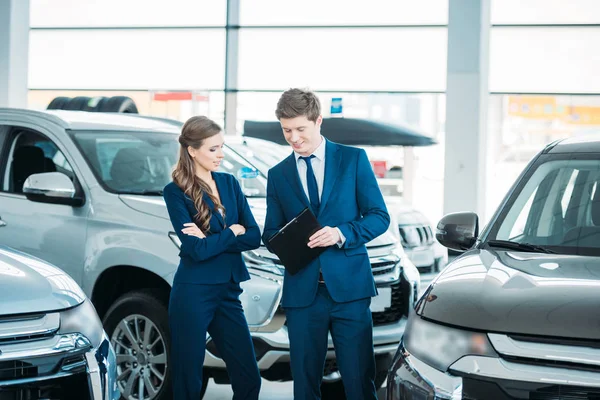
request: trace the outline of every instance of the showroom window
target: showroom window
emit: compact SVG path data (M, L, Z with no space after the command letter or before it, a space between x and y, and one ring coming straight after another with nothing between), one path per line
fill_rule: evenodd
M559 0L493 0L491 15L492 26L490 49L490 92L488 120L490 144L488 154L491 166L490 177L495 184L488 186L486 210L488 215L499 205L504 195L531 159L549 143L559 139L600 132L600 79L596 71L600 68L600 54L597 50L600 39L600 2L593 0L578 0L566 2Z

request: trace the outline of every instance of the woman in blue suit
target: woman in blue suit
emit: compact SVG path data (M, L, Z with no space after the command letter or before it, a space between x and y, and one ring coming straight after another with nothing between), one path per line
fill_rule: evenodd
M241 255L243 251L258 248L260 244L260 231L238 182L231 174L216 172L223 157L223 135L220 127L208 118L199 116L190 118L184 125L179 139L180 147L179 159L172 175L173 181L164 188L164 197L172 224L181 242L180 263L175 275L169 303L169 322L171 333L172 376L175 400L198 400L202 392L202 371L205 353L206 333L210 335L227 366L235 399L258 399L261 380L248 327L239 297L242 292L240 282L250 279L246 266Z

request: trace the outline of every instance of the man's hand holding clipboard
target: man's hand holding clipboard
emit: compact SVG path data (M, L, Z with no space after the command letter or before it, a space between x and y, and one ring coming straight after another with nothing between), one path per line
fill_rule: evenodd
M269 239L269 246L279 258L288 272L293 275L305 267L322 253L327 250L327 247L309 247L308 244L311 237L322 228L315 216L307 207Z

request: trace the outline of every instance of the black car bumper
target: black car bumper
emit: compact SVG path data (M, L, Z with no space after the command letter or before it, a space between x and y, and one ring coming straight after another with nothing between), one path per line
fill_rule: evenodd
M572 365L566 366L556 364L524 363L525 360L474 356L465 356L453 364L447 372L440 371L428 365L413 355L401 344L388 375L387 400L435 400L440 399L463 400L510 400L514 399L549 400L600 400L600 369L591 366L575 369Z

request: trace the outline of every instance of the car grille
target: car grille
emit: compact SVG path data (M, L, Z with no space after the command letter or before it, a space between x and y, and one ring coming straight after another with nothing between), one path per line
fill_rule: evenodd
M585 387L533 383L503 380L481 380L476 378L466 377L463 380L463 393L462 400L485 400L489 399L500 400L600 400L600 389Z
M475 400L491 398L501 400L523 399L532 400L600 400L600 388L592 382L587 382L585 376L596 376L600 371L600 350L596 342L543 337L512 335L489 333L488 338L500 357L508 363L515 371L522 366L527 375L519 381L506 378L499 379L491 375L479 376L472 374L463 378L463 400ZM588 386L576 386L577 382L586 382Z
M371 264L373 276L375 276L387 274L392 272L398 263L398 261L384 261L382 262L376 262Z
M426 225L421 226L417 225L399 225L399 229L401 237L401 241L402 245L406 248L411 248L423 246L432 244L434 241L434 236L432 232L431 227Z
M57 332L60 325L60 317L58 313L51 313L49 314L42 314L22 316L13 316L0 318L0 344L4 345L44 339L51 337Z
M23 378L34 377L38 375L38 370L37 366L27 362L20 361L14 360L9 361L4 361L0 362L0 382L4 380L22 379Z
M22 384L14 386L4 386L0 391L0 400L90 400L87 376L84 372L72 376L46 380L33 383Z
M3 350L0 355L0 400L11 399L48 399L66 397L62 392L63 380L54 382L51 377L57 373L78 375L86 373L86 364L83 353L85 349L76 352L62 353L52 351L57 344L56 335L60 325L60 316L57 312L47 314L13 316L0 318L0 346ZM30 382L24 385L23 381Z
M389 286L392 290L391 306L380 312L372 312L373 325L377 326L395 323L399 321L403 316L408 316L412 295L412 289L410 283L405 278L402 273L400 281Z

